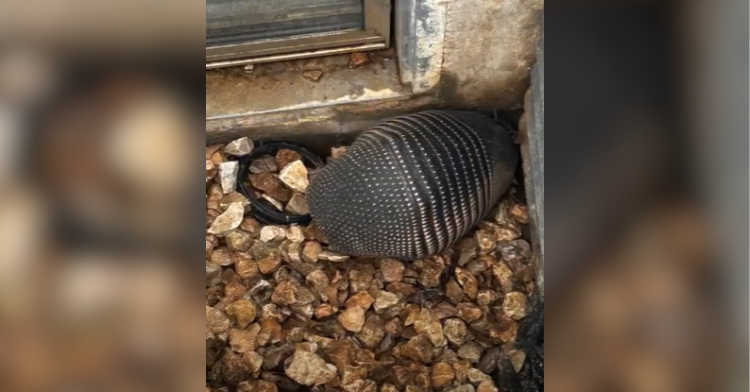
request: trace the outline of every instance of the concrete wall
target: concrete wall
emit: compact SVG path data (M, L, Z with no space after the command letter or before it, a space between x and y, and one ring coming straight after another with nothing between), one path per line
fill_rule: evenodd
M441 88L441 96L447 104L485 109L517 109L523 106L523 98L528 88L530 73L536 57L536 48L541 36L541 22L543 15L544 0L453 0L445 2L447 7Z

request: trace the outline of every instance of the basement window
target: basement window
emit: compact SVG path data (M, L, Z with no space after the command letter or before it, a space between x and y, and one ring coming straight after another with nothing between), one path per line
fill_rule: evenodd
M391 13L391 0L206 0L206 69L266 62L289 60L367 50L385 49L390 45Z

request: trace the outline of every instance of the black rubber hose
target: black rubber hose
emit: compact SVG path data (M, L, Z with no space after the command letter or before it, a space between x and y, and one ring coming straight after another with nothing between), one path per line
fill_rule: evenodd
M285 149L297 152L302 158L304 164L309 168L316 170L323 169L324 163L322 159L303 146L289 142L281 141L268 141L264 142L258 142L252 153L244 157L239 160L240 167L239 171L238 186L239 192L249 200L251 207L251 215L262 224L288 225L293 224L298 224L302 225L307 224L312 220L310 215L300 215L286 214L264 204L254 196L253 192L247 189L245 182L247 179L250 166L254 160L260 157L268 155L275 156L278 151Z

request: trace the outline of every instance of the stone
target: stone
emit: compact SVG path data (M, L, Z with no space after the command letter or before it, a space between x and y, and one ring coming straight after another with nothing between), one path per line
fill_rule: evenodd
M241 203L236 203L229 206L226 211L217 217L207 232L214 235L221 236L238 228L244 219L245 209Z
M279 170L274 157L268 156L264 156L260 158L255 160L251 164L248 171L252 174L271 173L275 173Z
M365 322L365 309L361 307L354 307L348 309L340 314L338 318L339 323L348 331L355 333L359 333L363 330Z
M495 236L491 233L484 230L477 230L475 234L474 238L479 248L479 252L485 254L490 252L494 250L496 246Z
M514 204L508 211L508 216L517 222L521 224L528 224L529 222L528 207L523 205L518 204Z
M340 254L334 252L328 251L322 251L318 256L320 260L336 263L342 263L347 261L351 258L349 256Z
M401 354L405 357L425 364L429 364L433 362L436 356L436 349L427 336L423 335L416 335L410 339L407 343L401 346Z
M250 181L252 186L280 203L285 203L289 201L293 192L283 186L283 185L277 177L271 173L262 173L257 175L250 175Z
M238 392L278 392L277 386L273 383L261 380L257 380L253 381L244 381L238 385ZM216 389L215 392L219 392Z
M507 294L503 303L503 310L508 317L516 321L518 321L524 318L528 315L528 302L525 294L518 292L513 292Z
M475 385L482 383L480 382L488 381L492 381L491 377L490 376L475 368L473 368L469 370L468 374L468 378L471 383Z
M441 362L434 365L432 369L432 373L431 377L434 388L442 388L448 386L453 382L455 378L455 374L452 366L447 363Z
M432 259L424 261L423 268L420 274L420 282L424 288L434 288L439 287L440 283L440 279L445 268L444 263L441 258L437 257Z
M286 239L287 233L285 229L281 227L277 226L265 226L261 229L260 236L260 240L263 242L269 242L280 241Z
M224 152L230 155L237 157L243 157L249 155L255 147L253 141L246 137L243 137L232 142L226 145Z
M219 169L220 183L224 194L230 194L236 191L237 187L237 181L239 173L239 163L234 161L229 162L224 162L219 165Z
M477 388L476 392L499 392L498 388L495 385L491 380L487 381L484 381L479 384Z
M263 194L262 193L261 198L266 201L273 206L276 210L281 211L285 210L283 204L269 195L267 194Z
M503 292L508 293L513 290L513 278L514 274L512 270L508 266L508 265L501 261L497 261L493 266L493 275L498 282L499 282Z
M226 313L240 328L245 328L255 321L257 310L256 305L251 301L247 299L241 299L227 306Z
M317 270L312 272L306 276L306 281L318 292L320 296L323 301L328 301L327 293L326 292L330 284L330 280L328 276L323 270Z
M387 291L379 291L376 297L374 305L374 309L376 313L380 313L384 310L394 306L400 302L400 298L397 295Z
M302 156L295 151L287 149L282 149L277 152L275 157L275 161L278 168L281 169L285 167L291 163L297 161L302 160Z
M257 346L257 337L260 330L260 325L254 323L250 328L244 329L232 329L229 334L229 343L232 350L237 353L248 353L256 350Z
M510 361L516 373L520 373L522 370L527 358L526 354L524 351L518 350L511 355L511 357Z
M445 337L443 333L443 329L439 319L434 313L427 309L422 309L419 316L414 325L416 332L427 336L432 344L436 347L443 347L446 343Z
M253 243L253 239L251 235L241 230L234 230L225 234L225 240L229 249L233 251L240 252L245 252L251 247Z
M313 82L319 82L322 78L324 76L324 72L320 70L310 70L303 73L303 77L307 80Z
M351 55L349 64L349 68L354 69L362 67L367 65L371 63L371 61L367 53L360 52L356 52Z
M359 336L364 346L373 349L379 345L385 336L384 323L380 317L376 315L369 315Z
M310 263L318 263L320 255L323 251L321 244L315 241L305 242L302 252L302 257L303 261Z
M299 243L297 244L304 242L305 239L304 232L301 227L295 225L290 227L286 230L286 238L293 242L294 243Z
M285 368L285 374L292 380L301 385L308 386L314 386L326 384L331 381L336 377L338 369L334 365L326 363L321 357L311 352L298 350L290 360L288 364Z
M397 260L393 259L385 259L380 262L380 270L383 277L383 281L389 283L398 282L402 282L404 278L404 274L405 268L403 263Z
M350 299L346 301L345 306L347 308L360 307L368 310L375 300L373 298L367 291L362 291L349 298Z
M212 308L206 305L206 329L210 332L216 334L221 334L227 331L231 326L231 320L227 317L225 313L218 309Z
M478 364L482 356L484 350L478 343L474 342L468 342L459 349L457 353L459 357L468 361L473 364Z
M458 282L462 287L467 297L473 300L476 300L478 293L479 286L476 278L468 271L462 268L456 268L455 274Z
M312 292L295 281L289 280L280 283L273 292L272 299L273 303L286 306L311 304L315 301L315 297Z
M286 211L293 214L298 215L309 215L310 213L306 198L302 193L296 192L295 191L286 206Z
M279 174L280 181L292 190L301 193L305 193L310 184L308 169L300 159L285 166Z
M449 391L450 392L476 392L476 391L473 385L467 384L468 385L463 385Z
M469 335L468 329L466 325L463 321L459 319L453 318L445 321L444 329L445 336L450 343L457 347L463 346L466 342Z

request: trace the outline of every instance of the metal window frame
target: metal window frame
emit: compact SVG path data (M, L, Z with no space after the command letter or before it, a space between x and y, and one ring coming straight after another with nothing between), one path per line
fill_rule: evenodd
M348 30L328 33L297 36L281 39L270 39L238 44L210 47L206 47L206 69L280 61L367 50L383 49L390 46L391 18L391 0L364 0L364 30Z

